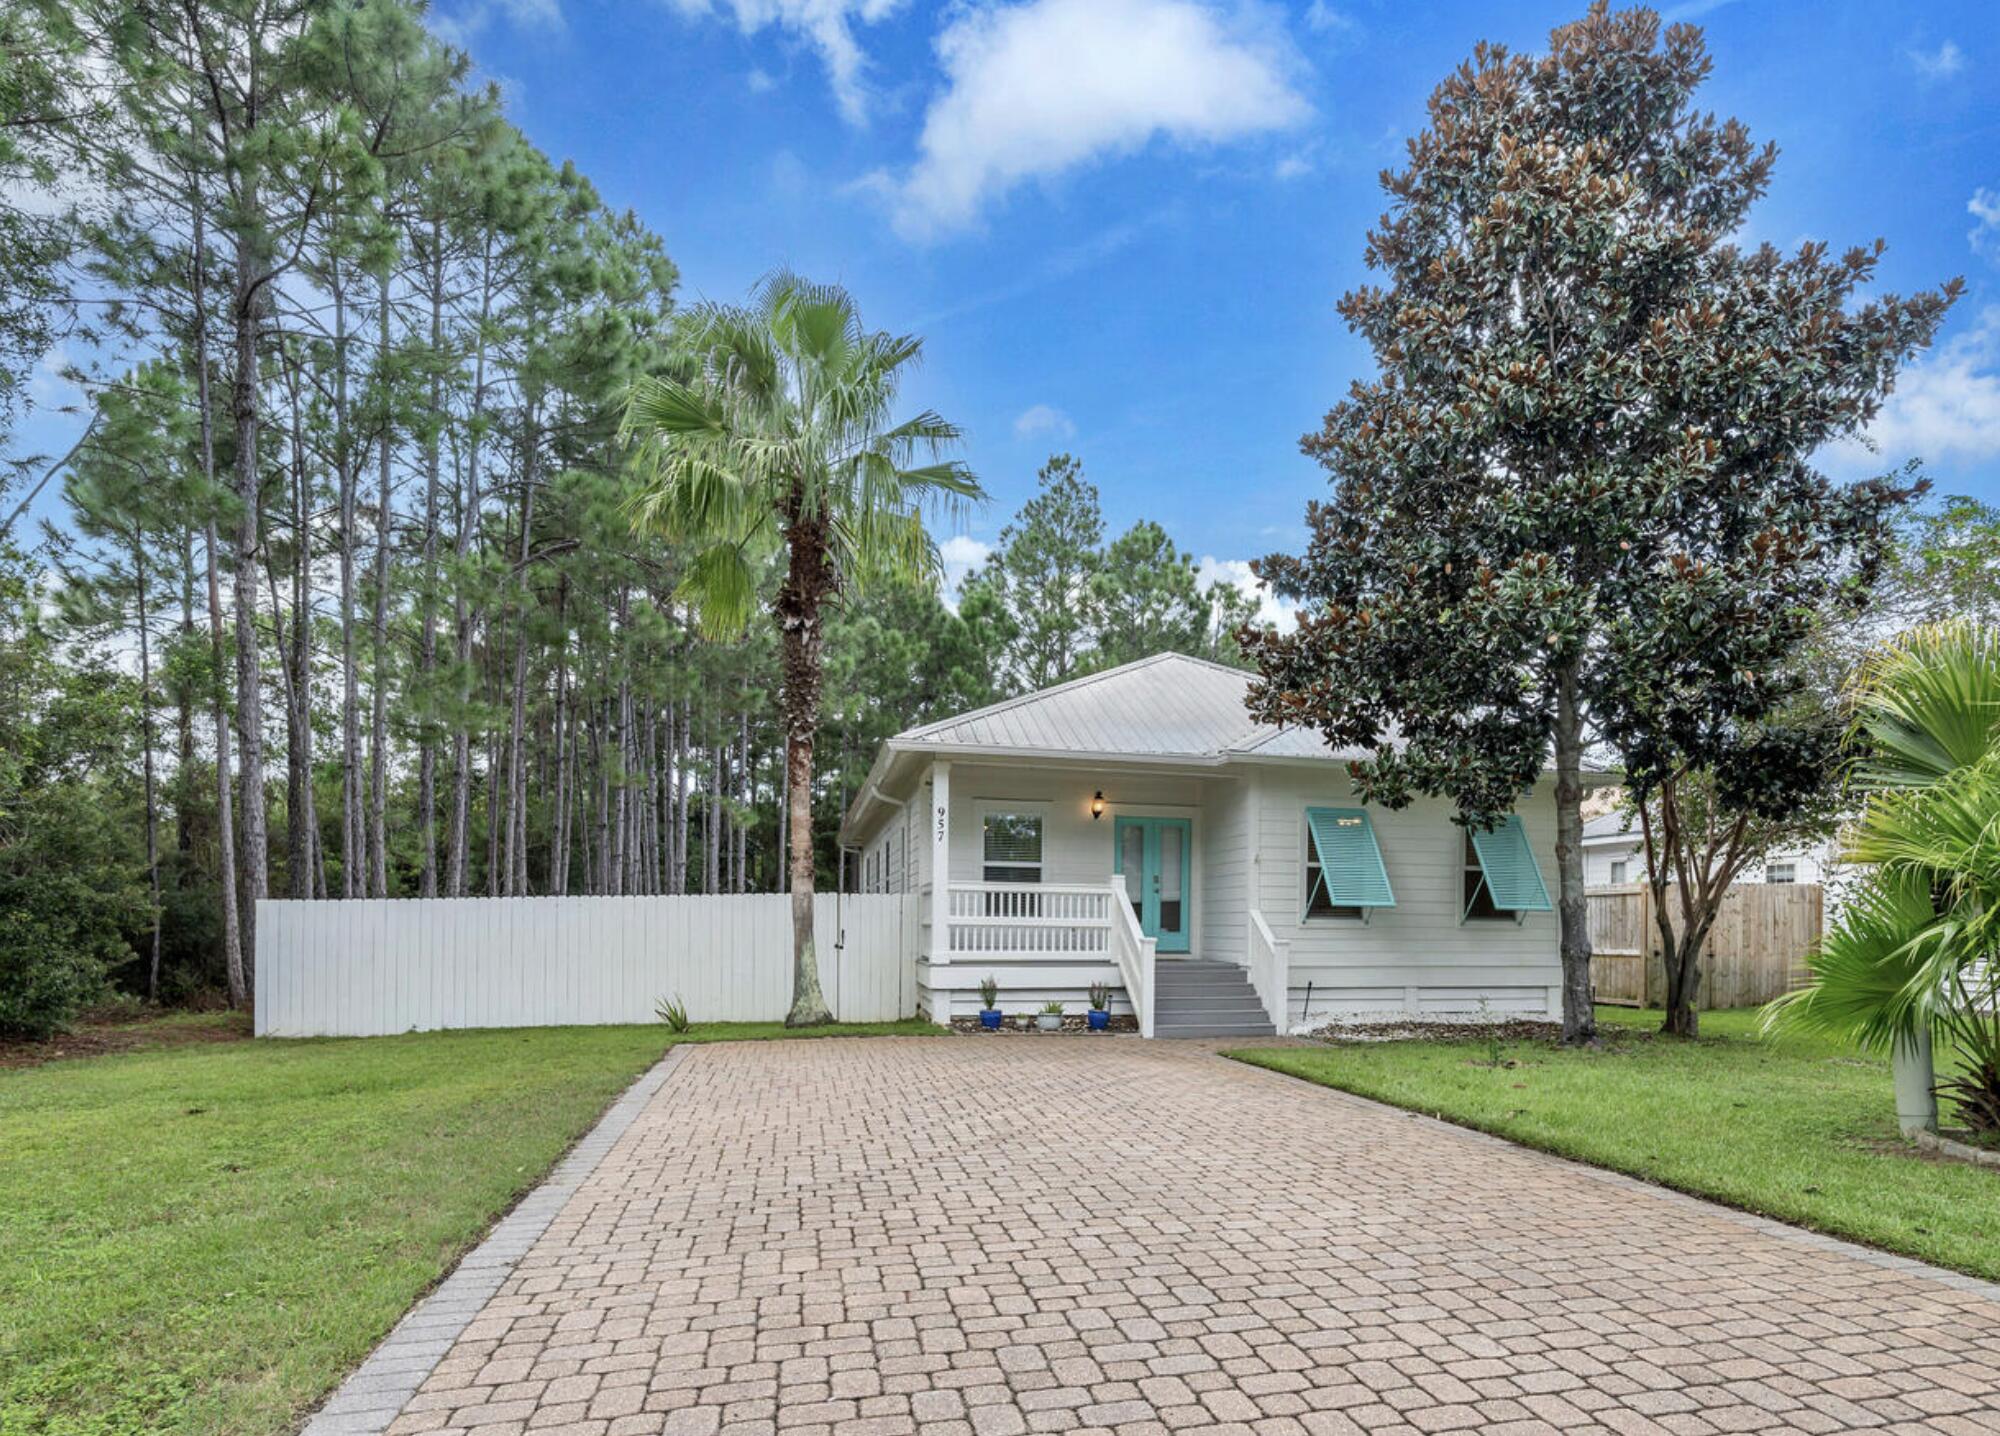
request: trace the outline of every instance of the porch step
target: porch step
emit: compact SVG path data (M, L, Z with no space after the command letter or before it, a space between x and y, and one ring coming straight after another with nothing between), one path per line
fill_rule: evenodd
M1161 960L1155 966L1155 1035L1159 1037L1273 1037L1276 1032L1244 969L1230 963L1204 960Z

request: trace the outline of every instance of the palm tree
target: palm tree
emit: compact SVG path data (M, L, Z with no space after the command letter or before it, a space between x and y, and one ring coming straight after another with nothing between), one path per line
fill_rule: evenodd
M787 1025L814 1025L832 1020L820 987L813 938L814 847L811 830L813 751L823 676L823 611L843 592L885 578L935 577L939 556L923 522L926 512L956 515L986 495L964 464L941 456L961 438L958 428L929 410L896 424L888 420L903 375L920 356L921 339L865 330L849 294L778 271L761 282L747 307L704 305L683 319L680 374L638 382L628 401L625 430L638 444L640 486L632 502L634 522L691 546L680 594L714 636L739 634L757 610L766 564L775 556L783 572L768 602L782 642L782 710L787 748L789 861L795 986Z
M1873 868L1808 962L1813 984L1773 1004L1768 1020L1845 1038L1871 1049L1922 1056L1934 1035L1949 1038L1962 1060L1961 1068L1935 1089L1951 1098L1968 1127L2000 1134L2000 914L2000 631L1959 621L1916 630L1876 653L1856 687L1857 778L1868 795L1862 815L1848 834L1845 857Z

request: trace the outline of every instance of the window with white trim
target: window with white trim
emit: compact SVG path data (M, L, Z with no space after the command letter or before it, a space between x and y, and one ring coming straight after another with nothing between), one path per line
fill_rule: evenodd
M1614 885L1626 884L1628 880L1628 860L1615 860L1610 865L1610 883Z
M1797 866L1794 861L1786 860L1767 863L1765 879L1768 884L1792 884L1797 882Z
M1044 822L1042 813L1018 810L990 809L982 815L982 879L987 882L1040 883L1043 877L1043 848Z

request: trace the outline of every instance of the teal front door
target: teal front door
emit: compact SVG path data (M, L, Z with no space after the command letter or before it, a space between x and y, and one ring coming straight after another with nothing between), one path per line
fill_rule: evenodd
M1190 949L1191 821L1184 818L1117 817L1114 824L1115 871L1124 876L1127 892L1144 933L1157 939L1158 953L1187 953Z

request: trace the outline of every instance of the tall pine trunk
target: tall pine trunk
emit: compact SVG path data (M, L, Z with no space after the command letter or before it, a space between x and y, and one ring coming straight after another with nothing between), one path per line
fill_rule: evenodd
M211 687L218 845L218 882L222 916L224 963L232 1005L241 1009L250 996L244 959L237 878L230 728L225 695L226 631L220 592L220 542L215 510L218 488L209 356L205 252L205 207L196 182L191 179L192 259L191 285L200 449L205 489L205 587L210 629Z
M371 737L369 811L370 893L379 900L388 896L386 835L389 659L387 641L392 520L392 475L393 401L385 375L379 452L371 666ZM378 367L386 365L391 335L388 269L386 265L378 283Z
M348 384L346 288L336 259L329 268L334 320L334 455L338 490L341 671L342 893L347 899L363 896L366 873L366 836L363 818L363 775L360 732L356 625L357 607L355 553L359 488L350 441L351 419Z
M236 274L231 311L235 329L231 405L236 447L235 468L238 509L234 546L234 600L240 812L238 875L248 910L241 915L241 988L232 979L232 1000L246 1007L254 998L256 941L255 902L268 895L268 844L265 783L262 690L257 598L261 508L259 451L261 412L258 365L260 337L268 296L266 261L248 227L239 231L235 247ZM257 213L258 197L254 180L246 183L244 212Z
M150 642L143 531L135 525L133 533L133 549L141 678L139 701L142 736L145 844L151 903L147 1001L157 1004L162 942L162 915L158 844Z
M472 646L477 617L465 594L470 556L477 531L481 499L479 470L486 390L487 334L493 300L492 239L490 232L482 242L481 297L476 334L472 398L465 482L455 546L459 569L454 596L456 680L463 686L454 720L453 745L453 792L446 888L448 896L459 897L467 892L471 782L471 736L467 711L472 683Z
M429 361L431 372L425 434L425 500L422 551L423 570L419 651L421 722L419 733L418 836L420 851L419 896L429 899L438 895L436 803L437 791L436 693L438 553L442 407L444 402L442 373L443 241L440 223L434 218L429 231L432 249L429 279L430 319Z

